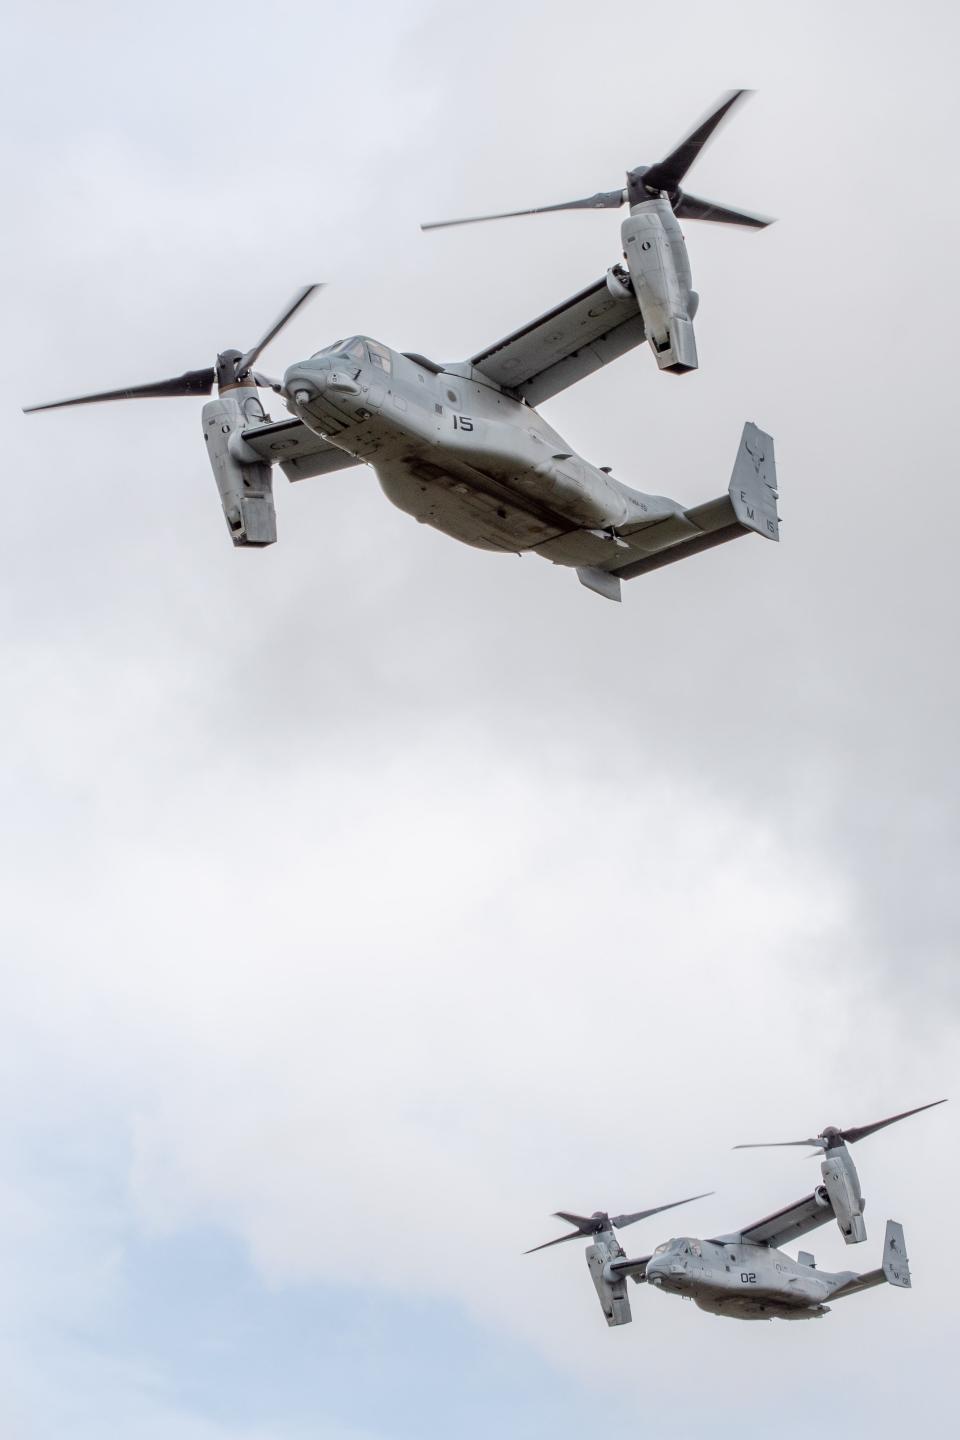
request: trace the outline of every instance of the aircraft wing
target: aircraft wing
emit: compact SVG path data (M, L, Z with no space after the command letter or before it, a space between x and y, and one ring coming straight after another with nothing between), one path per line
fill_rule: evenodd
M777 1248L827 1223L834 1218L833 1206L826 1195L819 1192L814 1192L799 1201L727 1236L717 1238L726 1243L744 1242L752 1244L762 1244Z
M279 464L287 477L292 481L329 473L363 463L317 434L297 418L253 427L242 432L242 439L264 460L272 464Z
M650 1254L634 1259L620 1259L609 1262L609 1271L618 1276L630 1276L638 1283L644 1280L646 1276L646 1267L652 1257Z
M534 406L595 371L642 342L645 337L643 321L633 294L620 298L611 295L604 276L598 282L471 358L471 365L499 385L514 392Z

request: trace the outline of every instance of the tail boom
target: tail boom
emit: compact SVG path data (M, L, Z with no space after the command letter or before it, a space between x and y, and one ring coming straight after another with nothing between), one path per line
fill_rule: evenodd
M912 1283L902 1224L888 1219L886 1227L882 1265L877 1269L851 1278L834 1290L828 1298L832 1301L884 1283L900 1288L911 1289Z
M620 581L634 578L752 533L779 542L778 496L773 438L750 421L744 427L727 494L677 514L669 523L637 531L635 535L625 530L622 535L627 547L642 548L662 538L665 545L621 566L577 566L578 577L585 586L610 599L620 600Z

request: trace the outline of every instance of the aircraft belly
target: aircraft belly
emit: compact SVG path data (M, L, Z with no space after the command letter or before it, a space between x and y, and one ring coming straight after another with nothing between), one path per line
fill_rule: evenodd
M391 502L420 521L476 548L516 553L532 549L558 533L559 520L536 514L505 486L459 463L443 463L446 457L435 451L430 458L409 454L400 459L381 460L375 457L372 462L384 493Z
M302 409L302 419L331 442L374 468L386 497L399 508L457 540L480 549L518 553L532 550L560 565L611 567L631 560L631 547L621 547L606 532L628 518L622 494L605 476L567 452L550 453L560 437L550 439L499 417L465 416L438 404L428 411L422 396L391 390L375 399L368 388L355 397L324 392Z
M384 426L379 416L360 406L349 407L343 400L338 401L321 394L309 408L301 407L297 413L309 427L322 437L362 461L373 463L375 457L388 449L392 437Z
M387 499L419 520L475 548L516 553L534 550L558 564L606 566L631 557L603 532L628 518L622 491L571 453L551 450L563 441L493 415L466 416L438 403L428 410L424 395L393 388L375 398L369 385L358 396L325 392L298 408L301 418L324 438L374 468Z
M765 1314L804 1310L817 1305L827 1298L829 1287L814 1268L801 1265L781 1252L758 1246L741 1245L711 1256L705 1255L696 1286L696 1300L703 1308L726 1314L743 1314L748 1318L761 1311Z
M557 521L550 533L620 524L627 518L628 508L622 490L604 474L564 449L554 450L554 444L563 445L558 436L548 444L545 436L521 424L493 417L452 415L441 421L434 448L436 463L456 468L462 465L511 494L516 504L541 517Z
M828 1312L828 1308L815 1302L808 1302L803 1305L790 1305L781 1301L759 1297L733 1296L725 1298L710 1296L698 1296L695 1301L699 1308L711 1314L742 1320L769 1320L773 1319L796 1320L818 1318Z
M820 1306L824 1295L803 1277L788 1275L764 1275L760 1269L741 1269L735 1264L729 1273L709 1278L705 1276L694 1297L698 1306L707 1312L738 1319L805 1318L824 1312Z

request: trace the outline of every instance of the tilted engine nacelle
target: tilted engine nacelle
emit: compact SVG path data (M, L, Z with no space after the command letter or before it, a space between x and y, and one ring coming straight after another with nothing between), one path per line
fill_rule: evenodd
M621 227L623 249L647 337L660 368L678 374L698 367L693 321L699 298L691 287L691 273L684 236L668 199L659 197L634 205Z
M843 1146L828 1152L821 1163L821 1172L825 1188L829 1196L841 1234L847 1244L859 1243L868 1238L863 1217L864 1201L860 1191L859 1179L851 1157Z
M261 459L242 439L242 430L267 420L255 386L236 386L205 404L202 413L203 433L233 545L263 547L277 540L276 518L272 488L272 467Z
M604 1243L602 1239L597 1243L588 1246L585 1253L588 1265L608 1326L614 1326L630 1323L632 1319L631 1307L627 1291L627 1276L612 1275L607 1268L611 1259L618 1258L623 1254L614 1240L612 1245Z

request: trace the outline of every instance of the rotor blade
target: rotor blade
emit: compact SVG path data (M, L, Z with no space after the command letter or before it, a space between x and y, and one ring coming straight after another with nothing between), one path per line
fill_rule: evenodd
M575 1230L552 1240L532 1248L522 1253L529 1254L570 1240L588 1238L579 1230Z
M544 213L569 210L618 208L625 203L626 195L623 189L609 192L599 192L593 196L582 199L518 211L467 217L439 222L421 223L420 230L425 231L506 218L514 218Z
M581 1216L571 1212L554 1212L554 1218L562 1219L577 1227L581 1234L589 1234L598 1233L608 1222L608 1217L601 1215Z
M702 1192L704 1193L675 1202L630 1214L611 1217L610 1224L617 1228L623 1228L636 1222L662 1212L707 1196L715 1192Z
M215 378L215 370L211 367L206 369L186 372L181 376L160 381L106 392L101 392L23 408L23 414L56 408L115 400L175 396L207 395L211 393Z
M677 144L669 154L649 168L642 176L643 185L648 189L656 191L672 191L676 189L720 124L739 101L751 92L745 89L738 89L726 93L685 138Z
M570 1212L554 1212L554 1218L562 1219L576 1227L574 1231L533 1248L523 1253L529 1253L577 1238L588 1238L599 1233L609 1227L610 1222L606 1214L600 1214L585 1216Z
M290 320L315 291L324 288L320 283L303 286L295 295L286 308L253 348L244 354L238 365L237 371L238 375L243 375L255 361L260 354Z
M760 1142L735 1145L732 1149L757 1148L775 1148L812 1146L822 1150L826 1148L824 1140L820 1137L815 1137L793 1142Z
M877 1131L912 1115L946 1102L945 1098L900 1113L869 1125L845 1129L841 1133L843 1140L848 1143L853 1143Z
M684 192L674 208L674 212L680 219L692 219L737 225L752 228L764 228L775 222L773 218L723 205Z

